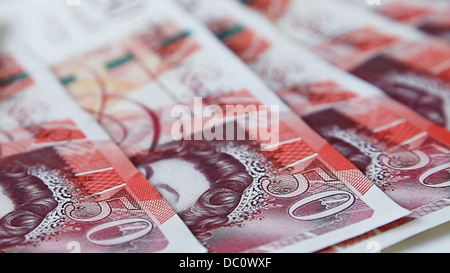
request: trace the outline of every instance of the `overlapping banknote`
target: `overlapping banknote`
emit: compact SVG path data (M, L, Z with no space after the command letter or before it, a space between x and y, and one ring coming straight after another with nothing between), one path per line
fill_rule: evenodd
M450 65L450 48L448 40L443 39L438 36L428 34L415 28L390 20L367 9L344 0L330 1L294 0L284 1L284 9L280 7L280 1L236 1L255 9L270 19L284 33L312 51L335 65L378 87L392 98L400 102L431 121L449 129L450 97L449 77Z
M283 35L264 18L230 1L180 0L187 10L205 23L217 37L248 65L257 75L317 132L345 156L373 182L391 198L403 207L413 211L412 215L328 250L364 251L369 243L377 242L383 249L404 239L450 220L449 183L450 152L449 147L450 135L447 130L423 118L411 110L388 97L379 89L328 64Z
M52 75L41 66L19 46L4 48L0 56L0 156L0 252L77 253L175 252L202 252L206 251L170 206L124 154L92 117L81 109L64 91Z
M39 1L40 9L30 8L32 12L27 14L28 22L37 31L29 31L21 37L22 41L33 40L27 48L49 66L70 95L99 122L126 155L178 214L201 243L211 252L314 252L362 234L408 215L410 211L395 203L354 165L315 132L230 51L218 41L204 25L192 17L173 1L129 1L103 8L89 4L72 7L50 1ZM262 42L256 47L262 52L270 45ZM255 53L243 53L247 60L253 60ZM13 23L20 31L20 22Z
M384 0L377 4L375 0L371 6L366 0L346 0L362 7L370 9L382 15L394 20L414 27L431 35L437 36L450 41L450 19L448 14L450 13L450 3L445 0L435 0L431 1L421 0Z

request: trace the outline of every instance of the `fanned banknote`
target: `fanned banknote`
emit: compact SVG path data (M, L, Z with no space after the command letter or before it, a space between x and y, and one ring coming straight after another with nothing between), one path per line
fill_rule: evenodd
M111 136L138 168L159 191L210 252L258 252L279 251L312 252L356 236L407 215L409 211L398 206L371 182L361 172L299 118L203 26L171 1L137 1L142 4L139 9L122 9L133 14L134 21L120 22L120 14L108 20L99 15L88 19L64 15L75 11L61 4L60 10L44 9L29 17L36 27L44 17L40 12L52 13L53 19L67 27L61 30L69 41L79 37L75 29L98 17L107 21L96 21L104 36L97 34L93 27L81 40L90 40L90 48L81 49L75 44L53 48L54 55L46 60L67 90L85 109L98 119ZM52 40L37 37L30 46L43 60L47 56L39 48ZM257 46L262 52L267 45L263 43ZM253 54L244 54L251 60Z
M449 221L450 204L449 199L450 188L448 172L450 166L449 147L450 135L447 130L432 123L400 104L387 97L382 91L346 73L335 68L285 37L264 18L231 2L202 0L180 1L189 11L202 21L215 33L218 38L239 56L248 56L247 51L253 58L242 58L254 72L315 130L364 173L367 177L390 197L403 207L413 211L412 215L383 228L361 237L357 246L346 243L349 251L364 251L370 242L378 242L380 247L384 248L430 228ZM262 51L260 45L266 45Z
M42 67L19 46L14 46L14 50L6 50L0 54L0 75L5 76L0 92L6 95L0 103L0 252L79 253L105 253L205 252L204 248L159 193L138 170L89 114L85 113L65 91L47 69Z
M371 9L388 18L414 27L431 35L450 41L450 19L449 15L450 11L450 3L445 0L435 0L431 1L421 0L387 0L379 1L379 5L375 0L372 5L369 5L366 0L346 0L358 5L361 7Z
M444 127L450 128L450 84L449 80L450 62L450 47L448 41L426 34L412 27L387 19L380 15L342 0L333 1L321 0L290 0L282 14L274 18L269 17L279 28L284 33L335 65L377 86L392 98L404 104L431 121ZM277 10L279 1L255 1L238 1L266 15L271 10ZM257 5L262 2L266 5Z

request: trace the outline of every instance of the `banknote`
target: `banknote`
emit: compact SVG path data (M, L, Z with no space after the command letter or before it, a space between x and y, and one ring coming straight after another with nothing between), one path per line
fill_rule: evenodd
M7 136L21 128L24 128L52 121L70 119L74 120L79 124L83 124L82 130L89 131L87 136L91 139L106 139L109 137L99 125L95 126L96 120L87 113L68 95L64 92L56 78L52 75L50 70L40 65L38 61L22 47L16 44L11 47L7 46L0 54L0 59L4 61L4 66L0 66L0 74L5 75L5 80L6 84L0 88L0 91L5 95L0 102L0 129L3 133L3 137L2 142L13 141L16 137ZM33 134L25 134L23 138L31 138Z
M407 215L409 211L398 206L371 182L362 173L300 119L235 56L229 51L198 21L192 18L172 1L147 1L146 17L154 19L137 25L125 34L81 53L74 49L71 53L45 59L72 97L99 121L117 144L178 214L209 252L312 252L356 236ZM124 79L137 84L123 87L114 79ZM243 50L241 56L251 60L258 55ZM269 45L264 42L257 44L258 51L263 52ZM111 29L120 29L120 23L110 22ZM245 47L246 40L240 45L235 43L237 51ZM36 50L47 41L35 41ZM69 22L67 17L64 25L80 24L76 21ZM137 81L138 75L144 75L142 81Z
M347 0L362 7L371 9L380 14L394 20L414 27L424 32L450 41L450 20L448 16L450 9L450 5L448 1L442 0L427 1L421 0L389 0L383 1L383 3L379 5L367 5L366 1L360 0Z
M404 104L431 121L449 129L449 114L450 110L449 97L449 67L450 49L448 41L425 33L414 28L385 18L372 11L344 1L325 1L293 0L283 14L273 21L279 28L283 32L333 64L377 86L392 98ZM263 9L252 4L259 1L239 1L265 14L264 10L270 9L279 1L270 1L273 5L268 5Z
M0 72L1 70L0 79L0 101L1 101L19 92L28 86L32 84L32 81L22 67L16 63L14 59L7 55L2 55L0 59Z
M74 127L72 121L61 121L55 124L40 124L40 130L35 139L30 140L32 148L18 153L19 148L26 148L23 143L9 142L2 146L2 156L0 160L2 197L1 225L2 235L0 248L2 252L18 252L61 253L68 252L83 253L142 252L183 251L183 247L178 244L174 247L173 240L187 239L176 234L171 239L165 225L184 225L174 219L175 214L171 208L123 154L113 142L93 143L82 137L79 131L68 131L67 127ZM10 150L5 156L3 150ZM175 231L182 232L182 228Z
M9 83L8 89L14 87L14 92L8 92L9 96L0 102L0 213L1 221L0 252L13 253L65 253L72 252L76 253L157 252L206 252L204 248L163 198L96 122L94 118L79 107L73 99L67 95L47 68L41 67L35 59L27 55L22 49L19 53L11 51L2 53L1 58L7 65L0 67L1 75L16 75L12 71L19 72L27 77L18 77Z
M202 110L192 101L181 101L173 105L164 105L149 111L153 112L151 143L145 150L131 142L122 142L123 147L138 168L160 192L210 252L251 252L286 251L309 252L329 244L341 236L350 237L353 232L359 233L369 223L373 223L377 217L393 217L389 215L378 216L377 211L393 210L396 216L401 211L391 203L383 208L374 207L371 196L376 188L351 164L292 113L281 113L274 133L278 133L275 150L268 149L258 135L251 134L262 130L251 125L247 128L244 123L235 122L234 118L214 121L216 131L223 126L223 135L206 141L205 131L198 133L193 129L187 140L175 141L170 136L175 121L166 109L173 109L180 104L191 108L192 113ZM227 109L235 105L245 105L245 109L255 109L266 102L277 102L273 97L262 101L247 89L235 91L228 91L204 98L206 108L212 105ZM131 116L135 109L144 105L130 105L126 98L114 102L127 108L127 123L138 124L149 118L142 115ZM230 140L224 135L230 131L243 133L243 140ZM389 200L379 191L375 191L377 203L384 198L383 203ZM122 115L105 109L109 116L121 121ZM145 103L147 97L142 97L139 101ZM245 115L251 115L250 110L244 110ZM104 127L114 133L114 127ZM264 94L263 89L258 89L259 94ZM139 132L142 137L146 132Z
M211 2L206 0L186 1L180 0L181 4L210 28L219 38L235 52L235 48L229 45L235 41L222 33L234 34L231 30L241 29L243 33L252 33L247 37L253 41L245 50L240 48L239 52L260 52L251 60L246 60L247 64L284 102L310 126L331 144L391 198L401 206L413 211L412 215L393 223L379 231L370 233L358 238L362 242L358 251L363 251L371 240L376 240L383 248L429 228L449 221L448 210L449 178L447 174L449 166L449 131L434 124L385 95L382 91L367 83L332 66L285 37L266 20L232 2L220 1ZM253 50L252 45L269 44L264 51ZM339 247L348 250L352 244L345 242L347 248ZM402 230L400 237L394 227ZM379 239L381 233L385 239ZM351 240L355 244L359 240Z

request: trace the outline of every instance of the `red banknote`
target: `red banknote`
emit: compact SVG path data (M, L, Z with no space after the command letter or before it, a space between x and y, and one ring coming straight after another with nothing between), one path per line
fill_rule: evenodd
M361 7L371 9L380 14L388 18L414 27L424 32L450 41L450 19L448 15L450 11L450 3L445 0L435 0L431 1L419 0L387 0L383 1L382 5L367 5L365 1L357 0L347 0L350 2L357 4Z
M203 248L165 200L112 141L99 125L68 96L47 70L35 63L22 51L19 55L9 52L4 58L27 73L28 84L18 89L19 93L11 94L0 103L0 252L59 252L95 253L138 252L205 252ZM6 72L0 74L9 74L10 66L5 66Z
M245 60L248 66L300 116L317 132L350 161L391 198L403 207L413 211L412 215L367 236L362 240L354 240L358 245L358 251L364 251L372 239L376 240L382 249L407 237L448 221L449 201L449 131L423 118L414 112L388 97L380 90L328 64L280 34L278 30L266 20L232 2L198 0L181 2L191 13L204 22L219 38L235 52L235 47L230 46L235 30L240 29L242 34L251 33L248 37L251 41L247 47L238 52L260 52L250 60ZM268 44L264 51L255 50L259 44ZM399 237L396 230L401 230ZM345 243L347 247L353 244Z
M292 0L283 15L271 20L278 26L280 31L298 41L301 45L305 46L333 64L378 87L392 98L409 107L424 117L441 126L449 128L450 106L450 84L449 80L450 62L450 47L448 41L437 36L432 35L401 23L394 22L366 8L361 8L347 1L324 1ZM278 10L274 7L279 1L269 1L272 5L266 5L264 9L254 5L257 1L240 1L250 7L266 15L270 9ZM400 4L408 1L388 1L379 6L380 9L394 11L405 12L405 8L394 8L389 6L394 2ZM361 1L360 5L367 5L365 1Z
M72 50L56 49L55 56L42 55L71 96L98 120L125 153L168 202L210 252L257 252L282 251L311 252L327 247L393 221L410 213L393 202L355 167L301 120L242 63L219 43L209 31L170 1L148 1L141 10L142 21L126 32L104 40L92 30L86 34L94 45L82 51L76 44L71 45ZM256 44L256 52L244 51L248 44L254 44L251 39L230 41L245 59L251 60L270 46L264 42ZM63 20L69 40L80 34L69 30L81 26L76 17L60 16L54 20ZM124 23L119 20L104 25L101 33L120 30ZM33 45L37 53L49 41L40 36ZM30 15L30 20L40 21L40 12ZM52 14L65 14L67 7L60 5L61 11Z
M0 101L17 93L31 84L32 84L32 80L30 79L28 74L19 66L11 56L5 55L0 56Z
M174 216L173 210L112 142L94 143L83 137L82 132L74 130L75 125L70 120L53 124L41 124L36 138L30 139L28 147L14 141L2 145L2 153L0 161L1 192L2 200L1 228L2 232L0 248L3 252L118 252L161 252L169 246L169 241L160 226Z

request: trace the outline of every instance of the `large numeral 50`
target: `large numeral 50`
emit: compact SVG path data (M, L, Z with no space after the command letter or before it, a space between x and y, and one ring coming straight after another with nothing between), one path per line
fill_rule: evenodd
M150 233L153 228L153 224L146 219L134 218L132 219L120 219L98 225L90 229L86 234L86 239L92 244L100 246L113 246L133 241L142 237ZM78 208L71 204L65 208L65 212L68 217L73 220L86 223L104 220L112 214L112 209L109 203L114 200L107 200L89 204L94 206L98 206L98 213L86 218L77 216L77 211L79 215L83 215L84 207ZM108 230L115 230L118 232L113 232L114 235L109 238L98 237L97 235ZM122 197L117 199L126 207L131 202L125 202L124 197ZM131 207L130 209L135 209L137 208Z
M353 194L345 191L336 190L334 191L327 191L315 194L305 198L298 200L290 206L288 212L291 217L297 220L308 221L316 220L340 213L354 204L355 198ZM267 178L262 178L261 185L264 191L276 198L280 198L284 199L297 197L307 192L310 184L304 173L291 174L297 183L297 187L290 192L278 194L275 193L269 188L273 182ZM296 211L309 204L328 198L334 197L336 196L342 196L339 200L340 204L336 206L331 207L319 212L313 214L301 216L295 214ZM326 183L336 183L336 179L331 177L321 169L318 168L307 172L314 172Z

